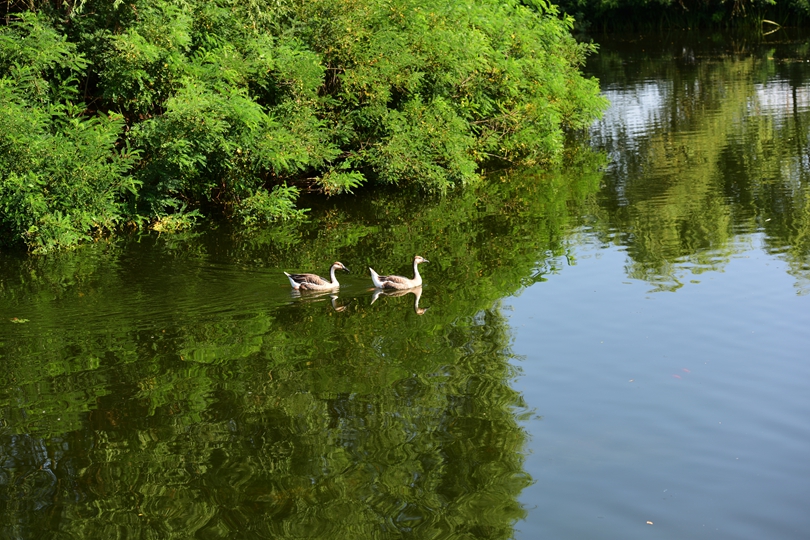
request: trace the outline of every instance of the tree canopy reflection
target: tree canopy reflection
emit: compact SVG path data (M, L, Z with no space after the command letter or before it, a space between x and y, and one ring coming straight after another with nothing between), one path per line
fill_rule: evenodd
M810 290L810 246L806 240L810 219L808 189L810 135L806 127L810 122L810 72L803 61L808 47L807 39L783 39L771 43L729 39L702 42L693 36L671 36L660 42L608 43L590 65L591 71L599 76L614 107L594 130L594 142L610 154L612 163L605 175L598 222L603 240L627 246L629 276L650 281L665 291L680 288L685 274L721 269L734 254L750 247L751 235L762 233L766 249L785 259L801 293Z
M208 537L388 537L509 538L526 512L517 497L531 480L523 469L526 435L519 422L527 407L509 383L517 375L508 320L501 312L500 300L554 270L567 250L567 234L594 199L603 158L581 151L580 165L552 175L528 171L451 196L403 204L401 196L383 193L358 199L356 207L321 207L321 219L292 230L227 234L216 230L193 237L144 237L93 246L52 257L9 259L2 277L2 310L28 322L1 326L0 352L6 367L0 393L0 456L0 525L3 535L29 537L56 534L89 538L132 536L169 538ZM293 298L280 268L322 267L321 261L342 259L359 268L372 263L395 271L407 267L417 246L433 260L418 300L430 310L425 313L409 296L372 299L367 275L344 281L338 295Z

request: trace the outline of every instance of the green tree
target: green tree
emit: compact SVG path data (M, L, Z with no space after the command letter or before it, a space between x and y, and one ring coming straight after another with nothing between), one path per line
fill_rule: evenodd
M561 10L574 16L582 28L613 31L633 28L647 30L666 28L723 28L740 27L752 29L758 32L782 26L801 26L810 13L810 2L806 0L560 0L558 4Z
M296 202L302 187L332 195L353 191L367 183L417 185L424 191L443 192L454 186L479 182L482 169L492 162L548 165L561 157L564 130L585 127L606 107L595 80L581 76L580 67L594 46L577 43L570 34L571 18L561 17L553 5L487 0L288 2L218 0L138 0L132 3L89 1L58 4L6 4L0 81L6 125L1 125L0 202L7 208L2 225L5 243L23 242L40 252L74 244L94 230L108 232L125 223L168 230L185 227L201 216L226 215L247 226L302 217ZM71 196L51 201L54 164ZM31 144L49 135L62 145ZM30 153L29 166L19 165L18 152ZM29 194L21 202L14 198L23 185Z
M89 63L75 45L51 28L44 16L27 13L10 26L0 29L0 171L0 234L5 243L24 242L30 246L45 251L71 245L88 238L91 234L109 232L123 223L123 200L137 191L139 182L127 174L138 156L138 151L118 144L125 124L120 115L100 113L85 115L79 97L79 81Z

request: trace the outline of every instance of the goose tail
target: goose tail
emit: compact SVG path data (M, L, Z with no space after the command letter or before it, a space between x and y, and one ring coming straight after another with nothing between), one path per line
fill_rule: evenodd
M285 272L284 271L285 277L286 275L293 289L298 290L300 286L289 273Z
M370 271L373 284L378 288L382 288L382 282L380 281L379 276L376 271L375 271L370 267L369 266L369 271Z

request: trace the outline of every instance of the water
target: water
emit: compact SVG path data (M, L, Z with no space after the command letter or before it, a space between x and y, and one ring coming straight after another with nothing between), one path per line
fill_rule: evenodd
M810 523L809 418L810 226L808 172L810 69L807 40L776 35L759 42L686 36L655 40L602 40L602 52L586 69L599 76L614 106L590 133L590 146L611 159L578 147L568 167L558 172L518 171L445 199L381 191L351 199L317 200L312 224L256 233L216 229L179 236L135 237L40 259L0 253L0 538L642 538L803 538ZM432 260L421 267L425 282L421 295L374 297L366 269L407 274L415 252ZM281 270L325 272L335 259L349 266L338 295L293 295Z
M593 131L593 141L612 155L598 199L607 219L595 219L596 226L577 231L576 264L507 302L515 335L514 352L522 357L523 374L513 385L537 413L527 424L533 441L525 467L535 481L520 497L530 511L517 537L535 538L803 538L810 523L805 507L810 498L809 431L810 397L808 258L804 232L808 230L808 136L810 71L787 42L760 46L741 54L730 46L670 40L663 43L609 42L590 67L601 79L613 106Z
M628 281L622 270L626 251L583 246L578 264L555 277L553 287L533 288L511 301L516 353L523 356L524 375L514 385L539 414L529 422L532 452L525 467L536 482L524 491L520 500L537 507L519 527L525 538L547 537L698 538L801 538L808 519L805 510L810 490L807 459L810 368L806 352L810 346L807 297L798 297L784 265L755 246L739 253L718 273L704 274L698 283L689 283L675 293L650 293L649 283Z

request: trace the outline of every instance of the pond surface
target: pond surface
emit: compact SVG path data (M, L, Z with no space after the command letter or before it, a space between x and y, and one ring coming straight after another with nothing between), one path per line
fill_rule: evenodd
M587 65L614 104L560 172L516 171L445 199L383 192L319 201L306 226L247 232L218 230L99 243L71 253L37 258L0 253L0 538L672 538L804 538L810 525L810 330L810 41L778 33L759 40L675 36L664 39L600 39L602 52ZM282 271L326 271L335 259L349 266L338 294L292 294ZM407 275L416 252L432 261L420 267L425 281L420 294L374 295L366 268Z

